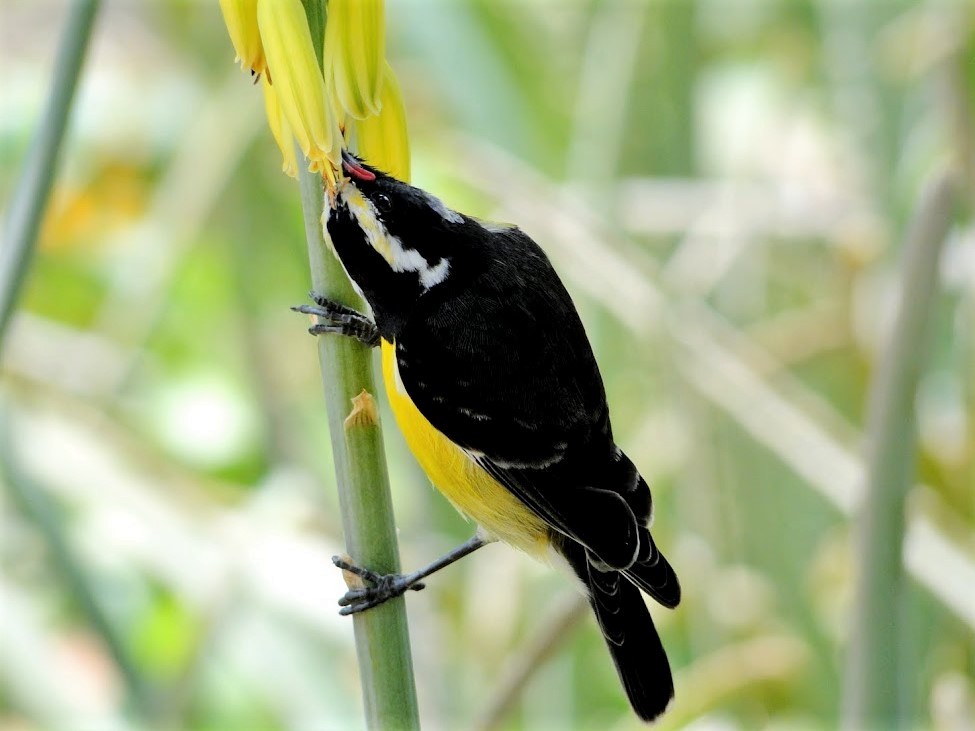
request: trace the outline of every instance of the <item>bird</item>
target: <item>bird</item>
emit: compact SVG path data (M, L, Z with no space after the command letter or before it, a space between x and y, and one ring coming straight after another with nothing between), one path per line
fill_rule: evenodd
M583 587L632 708L640 720L651 721L662 714L675 694L669 661L641 591L669 609L679 605L681 590L675 571L651 538L652 502L649 485L614 440L604 386L588 337L571 297L541 247L517 226L486 222L451 209L435 196L396 178L343 149L341 177L327 189L322 233L372 316L312 293L315 303L292 308L319 318L309 331L316 335L341 334L381 350L382 372L391 409L409 447L435 487L479 528L471 539L442 558L414 573L383 575L338 556L333 562L368 581L339 599L343 615L365 611L407 591L423 588L423 578L497 539L540 559L566 566Z

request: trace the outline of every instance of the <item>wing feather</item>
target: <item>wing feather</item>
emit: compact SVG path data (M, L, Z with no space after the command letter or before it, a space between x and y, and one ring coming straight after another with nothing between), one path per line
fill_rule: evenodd
M642 484L646 497L620 487L612 473L621 456L613 443L603 384L589 342L573 303L544 254L526 235L515 229L496 236L495 246L483 269L464 280L460 276L422 298L396 340L398 373L409 396L432 425L470 454L479 465L557 531L583 544L609 566L626 567L634 563L641 546L639 533L649 514L649 490Z

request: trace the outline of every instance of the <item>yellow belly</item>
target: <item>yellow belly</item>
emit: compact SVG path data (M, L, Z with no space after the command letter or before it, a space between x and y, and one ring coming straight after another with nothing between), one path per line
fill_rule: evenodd
M394 347L383 339L381 346L383 374L386 390L393 413L410 449L433 484L460 512L476 522L489 534L533 555L540 557L544 556L548 545L547 526L507 490L467 456L465 452L444 436L421 414L405 391L398 377Z

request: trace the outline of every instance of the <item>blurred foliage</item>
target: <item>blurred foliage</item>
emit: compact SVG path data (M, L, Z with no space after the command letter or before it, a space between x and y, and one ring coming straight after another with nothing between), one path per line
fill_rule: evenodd
M914 727L954 731L975 718L975 581L969 582L975 555L975 10L969 0L660 0L600 1L388 0L389 57L401 80L411 125L415 182L469 213L519 223L547 249L580 307L601 363L619 439L655 488L658 541L679 571L687 598L676 612L655 612L677 673L678 700L660 728L807 729L836 727L851 584L850 506L859 487L865 398L889 309L901 241L921 185L946 160L960 166L967 186L948 243L918 398L920 460L909 512L907 607L902 636L913 671L900 691ZM259 91L239 74L215 2L104 3L35 267L0 363L12 463L50 498L72 556L155 697L148 720L134 717L122 676L81 602L60 577L42 533L6 489L0 495L0 729L48 728L345 729L362 727L351 628L334 610L344 585L328 560L342 545L314 343L288 306L302 302L309 287L298 194L264 125ZM469 728L494 702L505 677L573 591L564 576L493 545L440 576L408 601L422 717L427 729ZM535 670L501 723L504 729L636 728L598 633L586 616ZM0 196L8 200L47 88L63 3L8 0L0 10ZM417 566L467 537L472 529L428 486L386 415L387 445L405 566Z

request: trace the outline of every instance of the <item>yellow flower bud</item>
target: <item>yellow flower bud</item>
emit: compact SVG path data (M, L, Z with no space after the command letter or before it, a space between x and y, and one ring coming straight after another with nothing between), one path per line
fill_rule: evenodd
M258 28L257 17L257 0L220 0L221 11L233 45L242 68L251 70L253 73L262 74L266 69L265 57Z
M294 139L290 125L282 110L277 98L275 88L268 82L267 75L262 80L262 87L264 94L266 115L273 136L283 155L282 171L291 177L296 178L298 173Z
M401 90L391 66L385 62L380 102L381 108L380 114L370 116L355 123L357 150L366 161L404 181L408 181L410 176L410 153L405 110Z
M361 119L380 111L385 56L385 35L383 0L329 0L324 49L326 75L337 99L350 117Z
M310 170L322 170L327 167L329 159L337 167L340 163L340 135L326 100L325 84L313 47L304 9L301 0L259 0L257 8L257 17L271 83L282 112L302 150L311 162Z

